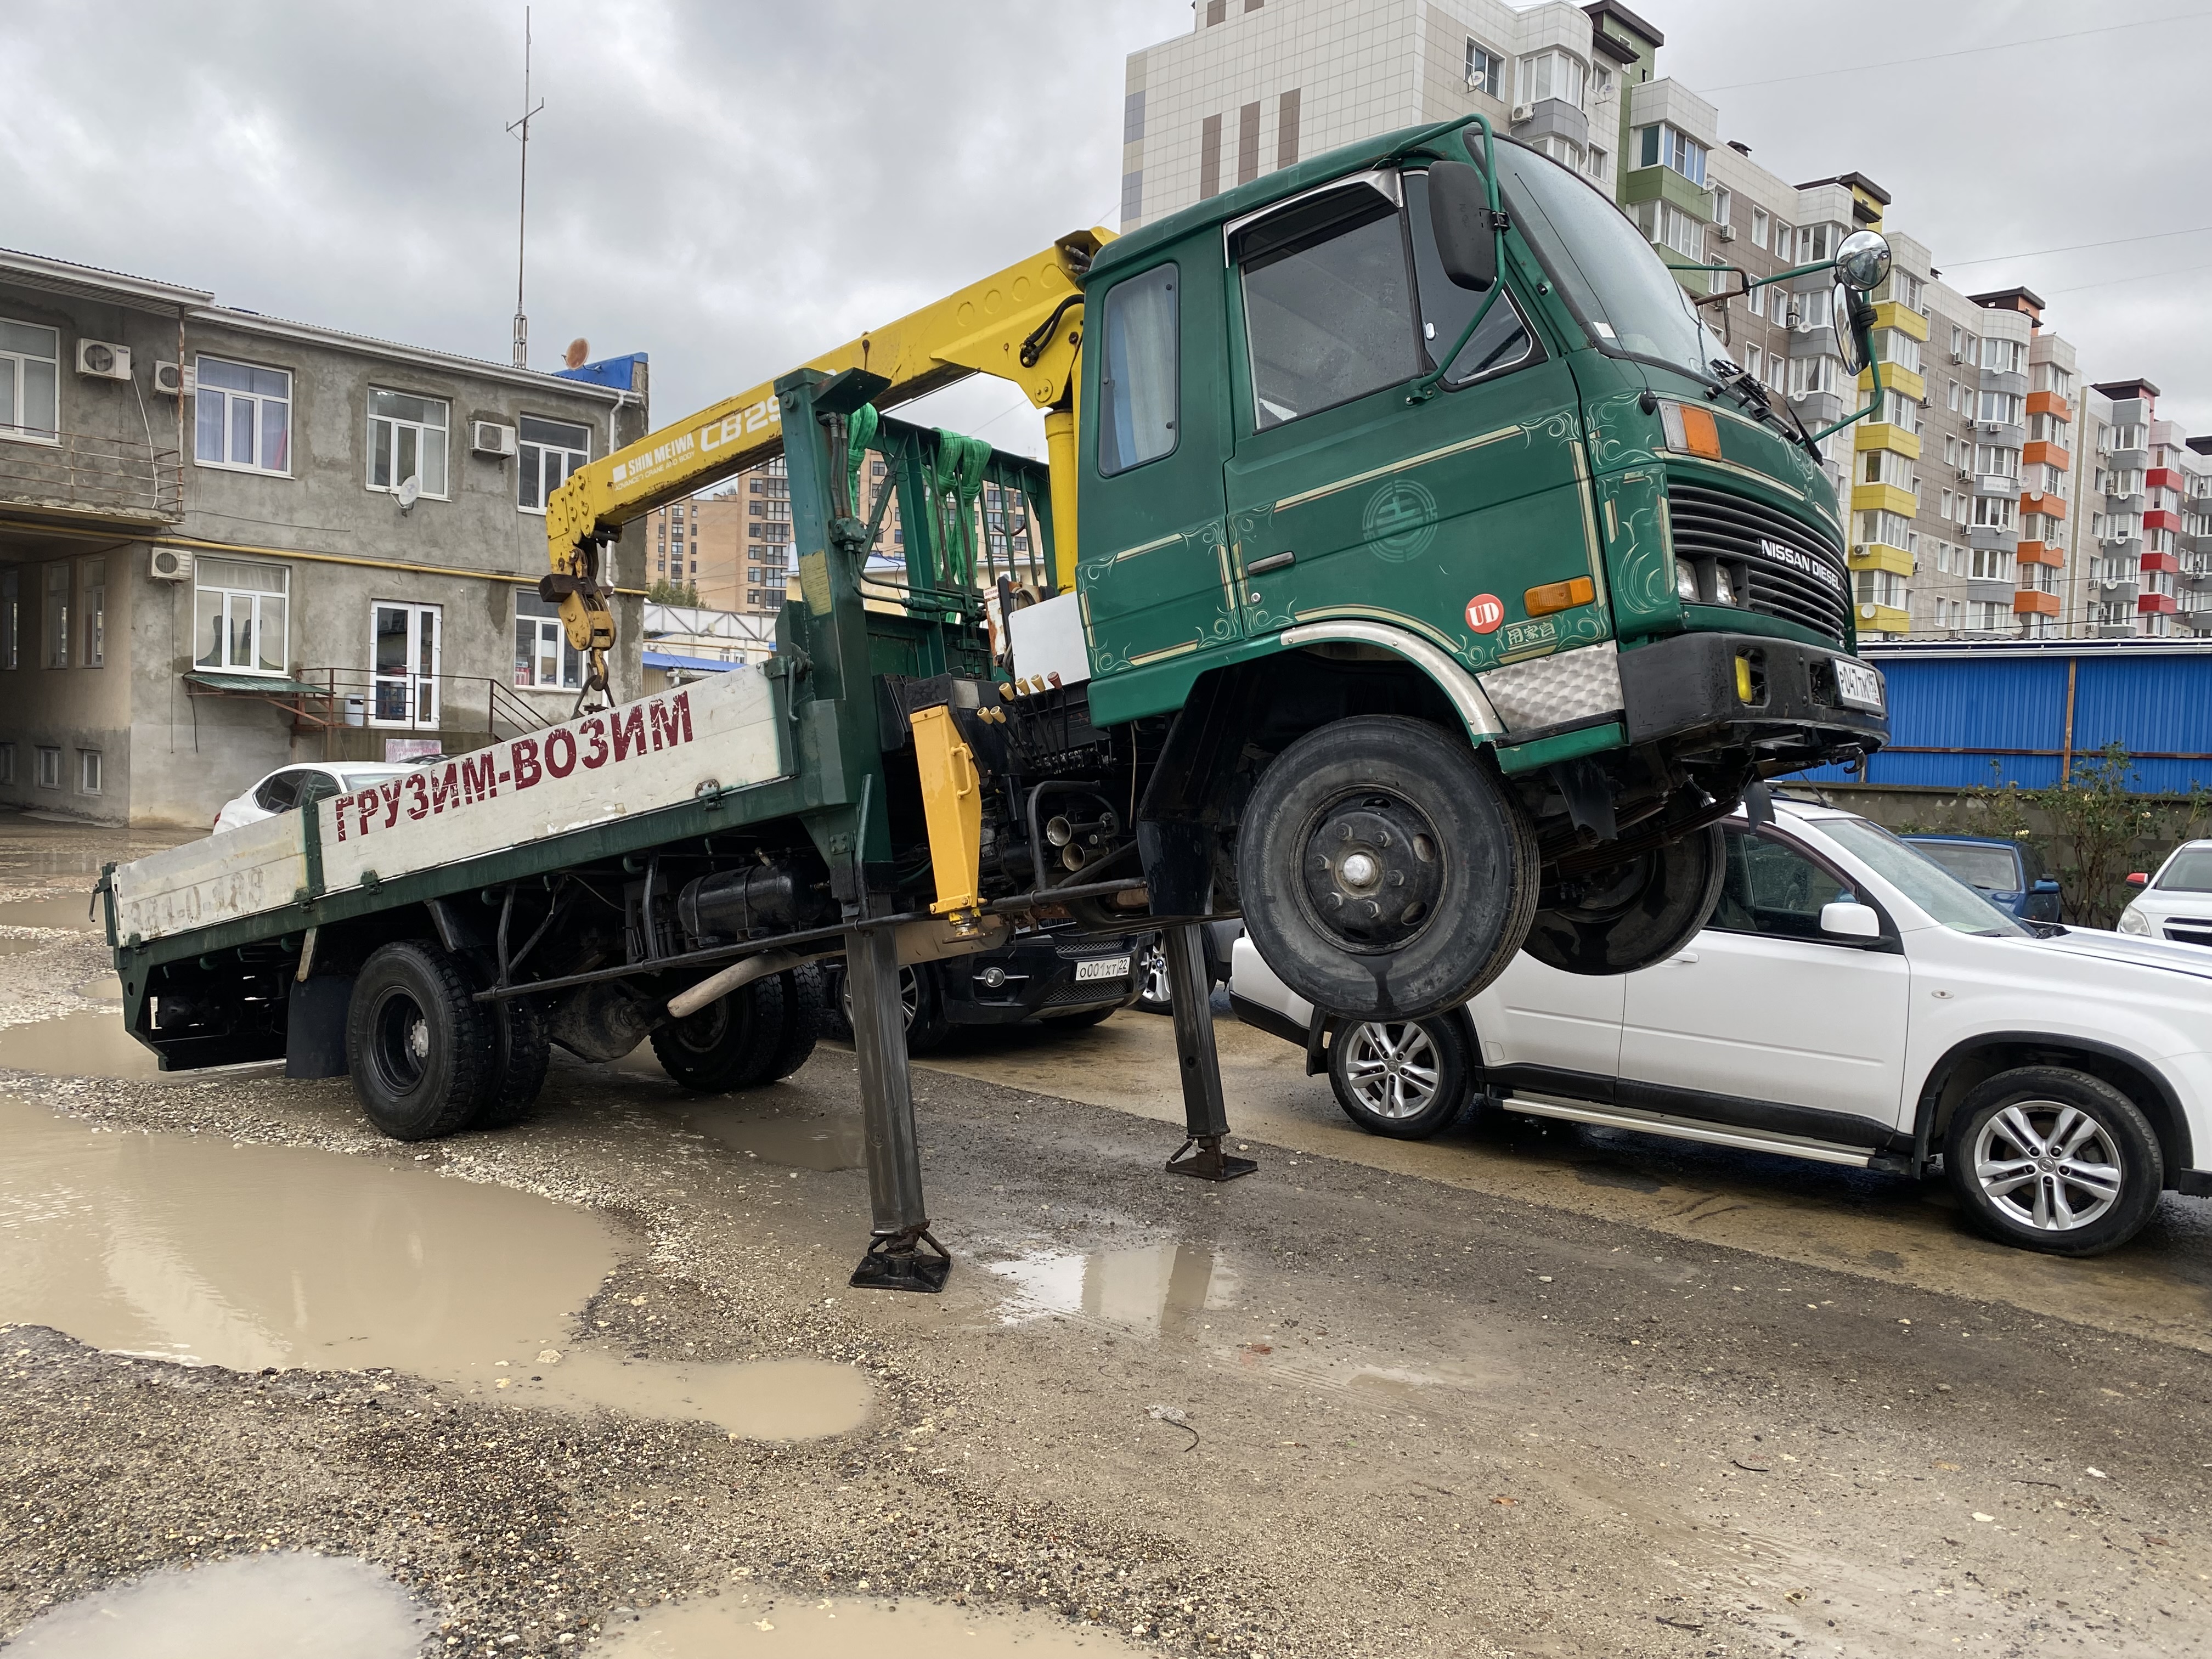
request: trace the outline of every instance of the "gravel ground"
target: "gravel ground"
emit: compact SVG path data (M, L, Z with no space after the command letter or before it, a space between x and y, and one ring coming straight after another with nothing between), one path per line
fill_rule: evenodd
M635 1243L580 1316L574 1340L662 1358L812 1357L863 1367L878 1390L876 1418L854 1436L788 1446L731 1440L710 1426L518 1406L385 1372L238 1373L94 1352L46 1329L0 1331L0 1637L50 1603L149 1567L283 1547L357 1553L399 1577L441 1621L425 1652L573 1653L653 1603L752 1584L1046 1607L1168 1653L1556 1655L2203 1650L2212 1576L2205 1361L2186 1347L2058 1320L2000 1300L1948 1296L1251 1141L1261 1173L1224 1188L1164 1176L1172 1132L1116 1111L937 1072L916 1073L932 1209L959 1263L941 1299L850 1292L867 1212L859 1171L778 1169L684 1127L672 1091L648 1071L559 1066L535 1123L411 1149L367 1132L343 1083L288 1083L264 1073L179 1084L0 1076L0 1086L91 1122L327 1149L595 1207ZM85 1005L73 990L107 968L95 943L56 933L0 960L0 1028ZM831 1115L854 1108L851 1057L829 1048L759 1108ZM29 867L0 819L0 897L58 890L70 872Z

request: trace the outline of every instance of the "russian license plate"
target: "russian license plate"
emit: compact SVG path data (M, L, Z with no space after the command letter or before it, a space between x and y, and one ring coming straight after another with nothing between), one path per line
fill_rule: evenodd
M1076 963L1074 977L1078 982L1114 979L1126 979L1130 969L1130 957L1125 957L1081 961Z
M1838 658L1833 663L1839 699L1844 704L1881 714L1884 708L1883 678L1879 671L1868 665Z

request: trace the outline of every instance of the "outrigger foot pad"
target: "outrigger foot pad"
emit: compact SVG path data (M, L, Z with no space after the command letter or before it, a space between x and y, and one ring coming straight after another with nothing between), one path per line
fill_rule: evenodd
M1169 1172L1217 1182L1226 1182L1255 1172L1259 1166L1256 1160L1226 1154L1222 1151L1222 1136L1200 1136L1187 1140L1182 1149L1164 1166Z
M941 1293L952 1264L949 1255L924 1225L874 1237L849 1281L850 1286L922 1293ZM925 1245L932 1254L925 1254L920 1247Z

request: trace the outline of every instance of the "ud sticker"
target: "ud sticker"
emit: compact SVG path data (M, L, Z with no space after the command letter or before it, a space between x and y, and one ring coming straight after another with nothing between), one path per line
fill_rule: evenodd
M1504 643L1506 652L1511 653L1533 647L1556 641L1559 629L1549 617L1515 623L1505 630Z
M1467 620L1471 629L1479 635L1487 635L1496 630L1504 621L1504 609L1501 600L1494 594L1484 593L1476 596L1468 602L1466 611Z

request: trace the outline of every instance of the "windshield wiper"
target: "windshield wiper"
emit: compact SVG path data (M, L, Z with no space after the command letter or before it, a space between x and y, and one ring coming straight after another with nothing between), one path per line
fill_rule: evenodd
M1719 386L1734 394L1759 418L1771 422L1787 440L1813 447L1810 434L1791 410L1787 424L1769 398L1763 384L1727 358L1711 360L1711 371Z

